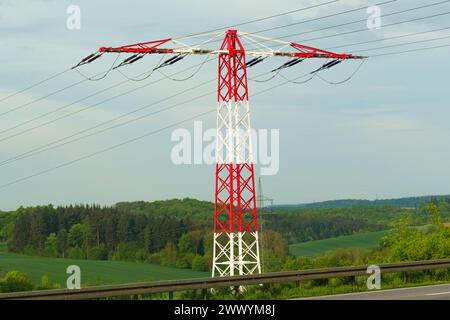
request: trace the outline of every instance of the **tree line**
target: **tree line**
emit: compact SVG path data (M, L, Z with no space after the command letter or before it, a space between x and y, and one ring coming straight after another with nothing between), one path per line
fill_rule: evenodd
M76 259L115 260L155 263L163 265L204 271L211 270L212 252L212 221L213 203L191 199L174 199L165 201L120 203L110 207L102 207L97 205L43 206L20 208L13 212L0 214L0 242L8 238L8 250L19 253ZM282 262L289 257L288 244L352 234L356 232L379 230L389 228L388 221L393 221L404 215L410 222L425 221L429 216L426 206L405 212L400 209L376 208L303 209L281 210L260 217L262 253L263 259L269 269L274 271L284 268ZM450 211L450 199L431 202L446 217Z
M146 204L146 211L137 210L135 204L132 205L134 211L128 209L124 203L121 207L77 206L60 207L44 206L19 209L9 237L9 249L16 252L82 259L103 259L141 261L197 270L210 270L212 257L212 235L207 221L200 221L190 218L200 213L183 214L179 199L173 202L178 209L172 211L168 203L164 204L165 210L152 213L151 205ZM316 258L296 257L289 254L287 242L282 232L267 228L269 224L267 219L261 240L261 252L264 272L357 265L379 264L392 262L448 258L450 254L450 230L444 222L445 210L450 209L450 201L440 200L424 205L421 209L426 215L426 227L418 228L413 224L414 216L404 214L391 222L390 229L377 248L369 252L356 249L339 249ZM450 273L446 270L431 273L423 272L411 274L407 281L450 280ZM18 282L28 286L28 281L21 274L11 273L0 279L0 291L13 290ZM350 226L340 226L333 220L338 218L330 216L332 223L329 230L340 230L345 233L352 228L364 228L368 226L359 221L341 219ZM264 298L266 293L273 296L292 291L294 295L298 290L290 284L273 287L265 293L257 292L258 298ZM279 218L278 226L273 220L273 227L286 231L289 223L288 217L297 217L291 223L299 223L299 215L288 215ZM336 287L352 285L352 279L343 278L334 280L327 285ZM405 280L402 275L388 275L386 279L394 283ZM306 220L310 223L318 223L316 231L323 235L324 227L319 220ZM320 279L307 284L313 288L325 285ZM48 279L43 279L41 286L48 287L52 285Z

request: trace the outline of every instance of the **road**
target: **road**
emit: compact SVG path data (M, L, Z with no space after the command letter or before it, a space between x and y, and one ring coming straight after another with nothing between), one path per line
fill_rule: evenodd
M394 289L381 290L365 292L333 295L304 298L298 300L450 300L450 284L444 284L442 285L435 285L418 287Z

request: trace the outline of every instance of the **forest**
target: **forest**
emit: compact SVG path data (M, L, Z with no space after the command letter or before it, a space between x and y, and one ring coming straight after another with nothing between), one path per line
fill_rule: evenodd
M197 271L206 271L211 269L212 241L211 231L213 203L186 198L151 202L122 202L110 207L103 207L96 205L76 205L55 207L51 205L20 208L15 211L0 213L0 242L7 242L9 251L22 254L77 259L127 261L151 263L181 268L190 268ZM294 243L322 239L368 231L386 230L394 228L393 221L407 221L408 225L424 225L430 223L430 204L435 207L441 219L448 221L450 217L450 199L431 199L431 202L414 209L404 209L384 206L380 207L353 206L349 208L332 208L324 209L298 208L278 209L269 212L266 208L260 218L262 254L264 258L265 269L275 271L284 269L292 262L287 245Z

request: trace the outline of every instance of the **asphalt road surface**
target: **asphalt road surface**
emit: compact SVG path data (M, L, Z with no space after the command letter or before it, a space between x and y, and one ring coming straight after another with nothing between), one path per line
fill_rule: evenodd
M380 290L365 292L322 296L298 299L301 300L450 300L450 284L444 284L442 285L435 285L418 287L394 289Z

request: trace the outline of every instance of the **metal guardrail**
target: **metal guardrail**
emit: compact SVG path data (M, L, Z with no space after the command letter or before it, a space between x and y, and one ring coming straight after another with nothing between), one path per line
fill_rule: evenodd
M0 294L0 300L60 300L91 299L141 294L186 291L198 289L206 289L232 287L246 285L257 285L261 284L323 279L353 276L367 275L367 266L354 266L350 267L340 267L320 269L312 269L241 276L214 278L203 278L183 280L160 281L154 282L89 287L77 290L62 289L8 293ZM450 268L450 259L439 260L407 262L379 265L382 273L387 273L417 271L436 269L445 269Z

